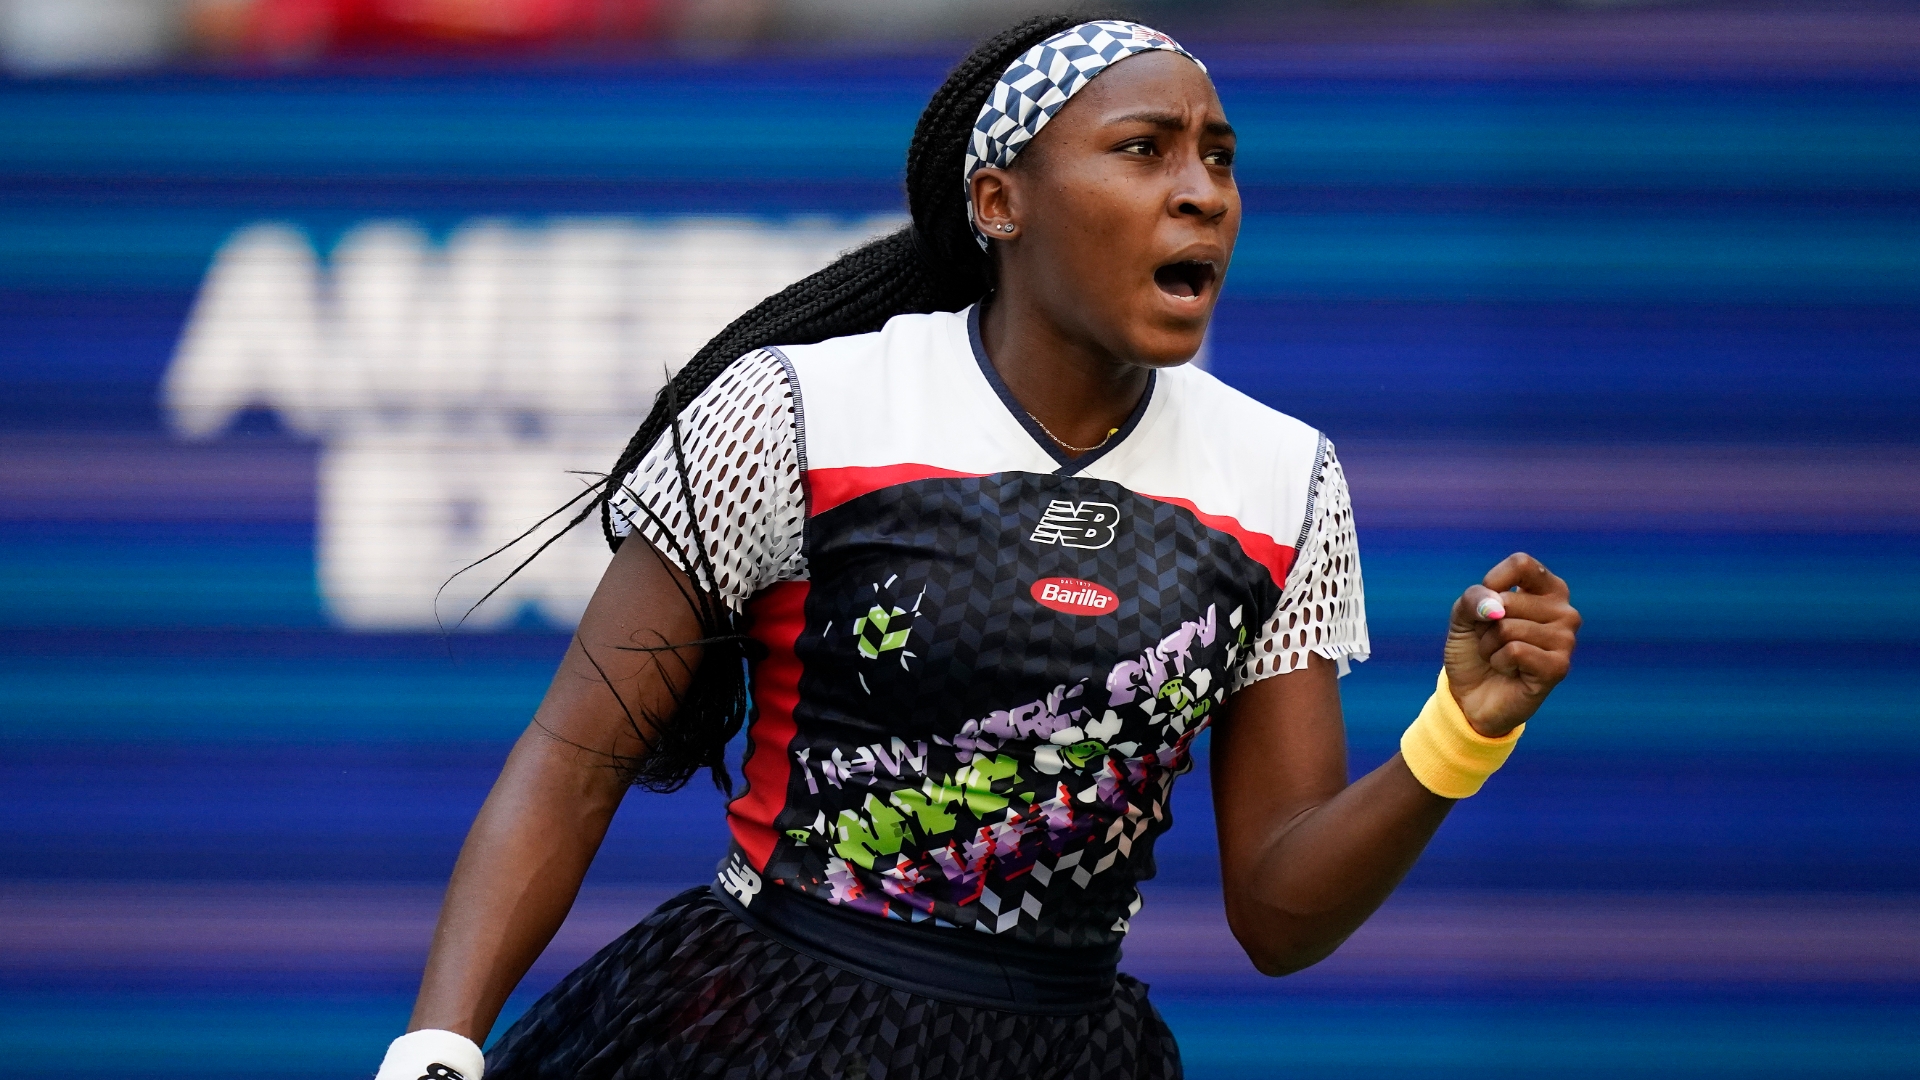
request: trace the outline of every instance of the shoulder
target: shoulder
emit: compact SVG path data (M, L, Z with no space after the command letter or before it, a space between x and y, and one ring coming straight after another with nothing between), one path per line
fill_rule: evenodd
M1111 480L1140 495L1185 506L1210 526L1233 534L1250 556L1268 568L1276 585L1283 583L1311 512L1325 441L1319 431L1230 387L1203 370L1185 366L1161 370L1139 428L1111 454L1093 463L1082 475L1092 479Z
M907 461L976 473L996 471L993 410L999 407L975 365L965 316L958 313L895 315L879 331L834 338L812 344L771 348L789 367L796 394L796 408L810 468L888 465Z
M1185 365L1160 371L1143 438L1124 462L1129 471L1160 488L1188 487L1207 494L1209 500L1231 504L1284 532L1296 509L1305 510L1307 495L1328 446L1322 432L1229 386L1206 371Z
M968 348L966 319L962 312L895 315L878 331L832 338L811 344L774 346L769 350L786 359L802 378L826 376L886 363L890 360L910 356L923 358Z
M1230 386L1208 372L1190 364L1164 370L1160 375L1173 419L1183 435L1205 444L1215 456L1241 469L1276 470L1287 473L1311 472L1324 452L1325 436L1312 425L1267 405Z

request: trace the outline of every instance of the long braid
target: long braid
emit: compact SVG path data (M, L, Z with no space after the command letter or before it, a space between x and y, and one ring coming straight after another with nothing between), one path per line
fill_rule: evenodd
M893 315L960 309L980 299L991 288L992 265L973 239L960 179L968 140L982 104L1006 66L1035 43L1086 20L1085 15L1061 14L1032 18L978 45L949 75L920 116L907 155L906 190L912 226L851 251L832 264L761 302L713 337L675 375L610 471L616 481L636 467L678 412L668 402L690 402L739 357L767 345L809 344L835 337L879 330ZM611 533L608 504L618 491L610 482L599 501L608 542L617 549L620 539Z
M905 229L866 244L753 307L704 345L672 378L615 463L598 501L603 530L616 551L622 538L612 534L610 501L618 495L617 480L630 474L668 428L680 407L698 396L738 358L766 345L807 344L835 337L878 330L895 314L939 310L928 270L916 254L911 229Z
M614 759L634 785L657 791L678 790L702 767L711 769L717 787L732 794L724 749L744 724L750 703L746 662L759 650L738 616L720 599L680 450L675 420L681 408L702 393L739 357L768 345L798 345L878 330L894 315L958 310L981 299L993 286L993 263L974 241L961 178L965 152L980 109L1006 66L1032 45L1089 18L1081 13L1032 17L978 45L948 76L918 120L907 157L906 192L912 225L852 250L825 268L759 303L711 339L674 375L604 479L572 516L563 533L597 510L607 542L617 550L623 538L613 533L611 505L628 477L663 436L671 433L693 532L691 550L667 552L689 570L695 589L687 598L703 629L698 642L626 647L660 656L697 644L703 658L668 719L627 716L645 748L642 754Z

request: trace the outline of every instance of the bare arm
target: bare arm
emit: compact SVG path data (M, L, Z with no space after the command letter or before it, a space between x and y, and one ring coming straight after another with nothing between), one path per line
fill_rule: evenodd
M1214 729L1211 758L1227 913L1233 932L1261 972L1275 976L1299 970L1326 958L1374 912L1404 877L1455 803L1422 787L1399 754L1355 783L1347 784L1344 730L1334 666L1314 655L1307 668L1256 683L1230 699L1227 716ZM1452 690L1475 729L1489 737L1503 736L1528 719L1567 671L1580 620L1561 581L1528 555L1512 555L1455 603L1444 657ZM1477 620L1472 609L1481 597L1517 585L1524 591L1501 594L1509 616L1495 623Z
M559 928L628 785L612 757L636 755L644 749L633 723L671 714L674 697L699 661L697 648L650 654L633 647L697 640L702 632L681 591L687 579L642 541L625 542L608 567L533 721L516 743L463 845L443 905L409 1031L437 1027L483 1043L507 997Z

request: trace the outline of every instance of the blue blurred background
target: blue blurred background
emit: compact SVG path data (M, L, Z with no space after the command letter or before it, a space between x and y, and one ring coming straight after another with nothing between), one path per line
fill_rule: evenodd
M1019 4L697 3L14 3L0 6L8 75L0 84L0 1056L10 1077L366 1076L405 1021L442 885L468 822L541 692L595 567L591 543L561 551L554 572L457 634L438 633L430 593L461 558L532 523L574 468L605 467L673 351L900 213L900 162L916 114L970 34L1009 18ZM1884 1076L1920 1074L1920 156L1920 12L1909 6L1159 5L1142 8L1209 61L1240 140L1246 223L1207 354L1219 376L1332 435L1352 477L1376 655L1344 682L1356 773L1384 759L1429 687L1448 600L1508 551L1531 550L1569 580L1587 621L1575 671L1485 794L1461 805L1396 899L1331 961L1277 982L1252 973L1223 928L1205 779L1188 778L1127 957L1175 1028L1193 1077ZM513 1000L510 1013L676 888L705 879L724 842L718 797L701 783L678 795L631 797L562 936Z

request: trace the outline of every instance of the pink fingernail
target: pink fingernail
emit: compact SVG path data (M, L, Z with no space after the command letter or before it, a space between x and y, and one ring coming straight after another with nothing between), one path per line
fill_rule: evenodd
M1477 603L1475 610L1477 617L1483 620L1493 621L1503 619L1506 613L1503 604L1497 596L1490 596L1484 598Z

